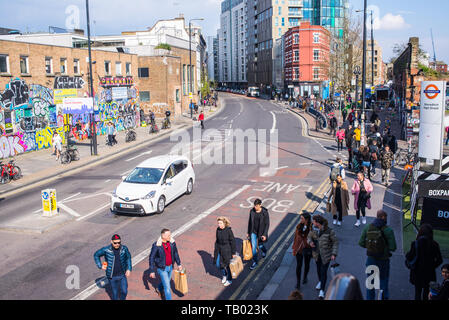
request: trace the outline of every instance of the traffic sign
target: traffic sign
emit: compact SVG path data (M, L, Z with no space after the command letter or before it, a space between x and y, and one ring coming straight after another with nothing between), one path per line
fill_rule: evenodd
M193 99L193 93L191 92L189 92L189 98L192 99Z

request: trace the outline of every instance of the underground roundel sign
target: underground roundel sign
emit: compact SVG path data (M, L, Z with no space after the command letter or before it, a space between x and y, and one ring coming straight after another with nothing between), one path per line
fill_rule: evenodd
M441 92L438 88L438 87L433 84L430 84L425 88L424 93L428 99L435 99Z

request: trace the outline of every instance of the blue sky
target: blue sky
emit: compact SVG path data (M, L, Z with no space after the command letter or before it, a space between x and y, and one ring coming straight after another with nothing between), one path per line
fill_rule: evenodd
M433 52L429 28L433 29L437 59L449 63L449 30L448 26L449 0L368 0L368 4L374 9L376 18L375 38L383 48L385 62L392 56L392 48L395 43L407 43L410 36L418 36L424 49L433 56ZM202 17L205 21L197 23L203 27L203 32L207 35L215 35L219 24L220 6L221 0L90 0L91 27L93 35L116 34L126 30L141 30L153 25L158 19L171 18L183 13L186 19ZM48 25L63 27L74 22L70 17L74 6L79 10L79 26L86 30L85 7L85 0L0 0L0 27L17 28L24 32L48 31ZM349 0L351 5L355 9L363 9L363 0Z

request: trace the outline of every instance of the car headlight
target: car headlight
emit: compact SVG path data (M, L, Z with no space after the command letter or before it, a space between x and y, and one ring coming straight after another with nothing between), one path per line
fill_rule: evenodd
M141 198L141 200L146 200L150 199L154 197L156 193L156 191L152 191L145 196L146 197Z

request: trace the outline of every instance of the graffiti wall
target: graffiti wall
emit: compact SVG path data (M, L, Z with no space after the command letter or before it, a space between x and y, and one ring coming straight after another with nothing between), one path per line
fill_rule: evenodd
M30 84L19 78L12 79L4 88L0 88L0 159L14 156L26 152L51 148L53 132L57 132L61 137L64 144L66 141L66 131L70 130L70 138L76 140L84 140L90 136L90 114L63 115L61 111L63 97L73 97L80 93L84 83L83 79L78 77L56 77L53 89L37 84ZM95 98L96 109L94 116L97 126L97 135L107 135L107 123L112 122L118 131L140 126L140 110L138 102L139 92L129 79L125 82L119 81L100 83L101 87Z

